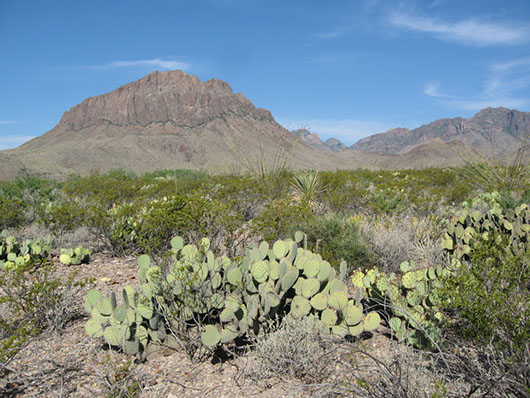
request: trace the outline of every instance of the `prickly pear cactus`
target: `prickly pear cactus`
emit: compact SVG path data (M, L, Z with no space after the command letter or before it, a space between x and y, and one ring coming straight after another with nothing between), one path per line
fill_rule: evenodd
M13 271L31 268L35 264L45 259L50 255L51 249L50 240L44 242L39 239L33 242L26 240L20 243L12 236L11 237L6 229L0 233L0 269L3 269L7 271Z
M352 282L361 292L367 296L380 314L387 320L392 331L399 341L407 340L415 345L424 347L429 345L430 338L436 339L439 333L439 324L443 317L438 307L440 300L436 291L443 285L443 279L450 275L448 269L441 267L417 268L413 261L405 261L400 265L401 277L380 272L376 269L372 269L366 272L356 271L352 276Z
M451 256L455 261L464 261L468 260L470 252L473 250L478 238L486 239L491 235L492 231L500 232L508 238L509 248L515 252L520 251L526 251L530 250L530 210L527 204L520 205L515 210L511 209L504 211L497 202L491 202L477 201L475 204L475 209L466 209L462 210L455 216L451 220L447 231L442 238L442 246Z
M202 345L209 347L231 342L250 333L258 333L263 324L276 317L289 315L295 318L312 316L322 320L322 330L341 336L360 334L364 331L374 330L380 323L379 315L374 312L365 314L359 299L355 301L348 296L345 282L322 257L298 246L297 242L292 240L277 241L272 245L262 242L247 249L243 258L233 261L224 256L216 256L209 249L209 240L203 239L198 246L185 244L182 238L176 236L171 242L171 263L163 269L152 262L146 254L138 257L140 288L137 293L130 288L122 293L122 304L118 305L114 295L104 298L96 290L88 293L84 307L93 315L87 326L87 334L97 338L103 338L108 344L122 347L126 352L143 354L151 342L160 342L169 331L187 333L191 329L199 329ZM296 238L302 241L303 235L297 234Z
M93 251L85 248L82 245L74 249L61 249L61 253L59 257L60 262L66 265L74 265L85 264L89 262L90 257L93 253Z

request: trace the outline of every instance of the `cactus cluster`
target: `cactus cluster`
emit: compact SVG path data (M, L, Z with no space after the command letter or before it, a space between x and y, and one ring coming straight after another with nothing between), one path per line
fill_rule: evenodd
M132 355L144 353L151 342L158 342L165 337L165 326L154 308L153 303L137 292L130 286L126 286L121 292L121 304L113 291L106 298L97 290L90 290L85 297L84 307L91 315L85 326L86 331L89 336L97 338L102 338L110 345L122 347L127 354Z
M380 322L380 316L375 312L365 314L359 296L355 301L349 298L344 281L346 277L346 263L342 264L338 273L319 255L298 246L304 235L297 233L294 240L280 240L271 245L264 241L248 248L242 258L234 262L225 256L215 256L209 248L209 239L203 239L198 246L186 245L180 237L176 237L171 241L173 262L164 269L151 263L149 256L143 255L138 258L141 286L135 302L124 291L123 296L129 298L129 303L141 302L149 308L149 313L138 315L138 311L117 306L114 296L103 298L94 290L86 300L86 309L91 312L92 318L87 325L88 334L95 337L103 337L109 344L122 346L128 352L135 352L124 345L139 342L137 352L142 352L150 341L159 341L167 331L184 323L192 327L201 326L201 342L208 347L230 342L249 333L257 333L265 322L277 316L281 317L289 315L295 318L310 316L320 319L323 330L341 336L352 335L356 336L365 331L375 330ZM160 321L152 322L156 329L151 328L151 319L159 319L162 314L165 323L164 327ZM143 340L133 333L141 330ZM131 319L137 323L131 328ZM113 315L118 310L118 319Z
M20 243L13 236L9 236L8 230L3 230L0 235L0 269L3 269L7 271L26 269L32 266L38 262L48 257L51 251L50 240L44 242L37 240L33 242L26 240Z
M62 249L59 258L60 262L67 265L74 265L85 264L89 262L90 257L93 253L93 251L85 248L82 245L74 249Z
M497 231L508 237L509 247L514 251L530 251L530 210L527 204L523 204L513 209L509 209L505 211L495 202L488 204L483 203L482 209L469 210L465 209L459 212L458 215L452 218L447 231L442 238L442 245L445 250L450 253L455 262L462 260L468 260L468 256L473 248L477 238L487 239L493 231Z
M427 340L424 332L435 334L438 330L438 325L443 316L438 307L440 300L437 291L443 284L442 280L450 275L449 270L441 266L424 268L419 268L411 261L405 261L400 264L401 276L380 272L376 269L372 269L366 272L356 271L352 276L353 285L367 296L372 303L388 322L396 337L400 341L407 340L416 345L426 345Z

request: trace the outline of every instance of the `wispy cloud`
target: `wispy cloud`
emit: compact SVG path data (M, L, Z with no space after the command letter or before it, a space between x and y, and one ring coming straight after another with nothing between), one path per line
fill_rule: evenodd
M435 97L438 98L452 98L452 96L445 94L439 92L439 88L440 86L439 82L433 82L429 83L424 86L423 93L429 96Z
M483 84L483 88L478 94L469 96L452 96L443 94L439 91L440 85L436 82L426 84L422 92L425 94L450 105L463 109L470 110L479 110L490 106L494 107L521 108L530 106L530 99L526 93L522 94L523 91L530 87L530 57L526 57L492 65L487 69L488 77Z
M0 150L9 149L15 148L32 139L36 137L34 136L11 135L0 135Z
M191 69L191 65L189 63L171 59L154 58L154 59L135 60L129 61L115 61L105 64L99 65L95 65L87 66L87 68L92 69L106 69L129 68L157 68L161 70L171 70L178 69L188 71Z
M326 32L315 33L311 34L311 38L318 40L330 40L338 38L348 33L351 29L350 27L341 26L337 26Z
M0 125L7 125L18 124L22 123L21 121L9 120L0 120Z
M501 45L512 45L524 43L530 41L530 28L526 25L523 26L508 22L488 22L477 19L470 19L453 22L449 22L434 18L424 16L414 15L412 12L392 12L389 17L390 24L398 28L406 30L422 32L432 35L438 39L448 41L456 42L460 44L482 47L482 46Z
M283 126L291 130L303 127L308 129L312 132L317 133L322 140L325 140L332 137L340 140L347 145L351 145L360 139L376 133L381 133L395 126L383 122L366 120L345 119L341 120L318 119L302 121L290 121L286 119L279 121Z

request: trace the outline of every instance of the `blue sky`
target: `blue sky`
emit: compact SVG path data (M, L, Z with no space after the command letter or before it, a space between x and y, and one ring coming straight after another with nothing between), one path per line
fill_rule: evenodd
M413 128L442 117L469 117L487 106L502 106L530 112L530 4L528 0L492 1L411 0L405 1L364 0L354 1L332 0L132 0L78 1L0 0L0 149L14 147L53 128L64 112L88 97L103 94L156 70L181 69L204 80L216 78L228 81L236 93L240 91L256 105L270 110L278 122L292 130L305 125L325 139L334 136L349 145L363 137L395 127Z

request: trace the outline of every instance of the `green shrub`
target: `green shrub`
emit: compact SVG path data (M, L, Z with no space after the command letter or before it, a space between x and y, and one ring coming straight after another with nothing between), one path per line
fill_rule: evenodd
M0 182L0 207L7 209L5 214L0 216L0 227L12 227L30 224L38 219L38 211L41 205L57 199L57 190L60 186L59 182L52 180L47 180L37 177L28 175L22 178L18 177L10 181ZM1 218L10 219L9 213L16 207L16 222L4 224Z
M254 233L262 236L266 240L276 240L290 235L293 229L293 225L298 225L304 221L313 219L315 217L312 212L310 204L305 201L296 202L289 198L284 198L267 204L264 211L257 217L252 220Z
M16 227L20 225L24 222L24 208L20 199L11 199L0 197L0 230L7 228L11 228Z
M361 235L358 222L353 217L347 217L336 214L328 214L321 216L308 218L297 223L296 222L291 225L289 230L291 234L298 230L303 231L307 236L307 244L310 249L320 254L325 259L338 269L340 262L345 260L351 269L363 268L364 269L372 267L376 265L376 259L373 252L364 244Z
M490 233L487 237L482 236L477 238L467 258L450 279L446 281L443 292L446 306L452 314L454 310L455 329L460 335L482 344L492 344L498 349L522 359L528 353L530 338L530 251L513 253L507 237L501 230Z

